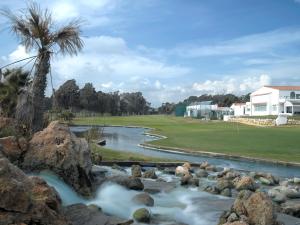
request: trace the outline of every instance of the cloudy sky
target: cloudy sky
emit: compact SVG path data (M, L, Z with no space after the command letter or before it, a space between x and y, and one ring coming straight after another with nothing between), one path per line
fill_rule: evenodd
M300 85L300 0L162 0L42 0L41 6L50 9L58 25L66 23L75 17L80 17L84 22L82 27L85 49L76 57L63 57L56 56L52 61L52 70L55 88L66 80L75 78L81 87L87 82L92 82L97 90L107 91L142 91L148 100L155 106L167 101L179 101L191 95L199 95L205 93L228 93L241 94L249 92L263 85L269 84L278 85ZM17 39L10 34L5 20L0 18L0 35L1 40L0 57L0 66L35 53L26 53L23 46L19 45ZM1 0L0 8L9 8L15 10L26 8L26 1L16 0Z

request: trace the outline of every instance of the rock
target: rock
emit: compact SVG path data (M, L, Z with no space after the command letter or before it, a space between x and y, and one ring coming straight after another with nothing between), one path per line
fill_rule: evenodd
M253 193L249 191L245 190L240 192L238 196L233 205L232 210L238 215L247 215L247 218L249 222L249 224L262 225L273 225L277 224L276 219L275 211L273 207L271 199L265 194L261 192L257 192Z
M91 207L81 203L79 204L75 204L68 206L64 209L66 217L68 218L68 220L72 222L72 225L122 225L129 225L133 223L133 221L131 220L125 221L119 218L114 217L106 215L102 212L96 207Z
M191 178L192 180L192 175L188 174L185 174L185 175L181 177L181 185L188 185L190 180Z
M229 180L220 178L217 180L217 184L216 186L219 190L220 191L221 191L227 188L233 188L234 186L232 182Z
M112 164L114 165L110 168L117 170L125 172L126 170L122 167L116 164Z
M231 213L227 219L227 221L231 223L237 221L239 219L237 215L235 214L237 213Z
M150 207L154 205L154 199L147 193L139 193L141 194L136 194L138 195L134 196L133 201L138 204L141 204L146 206L150 206Z
M276 218L272 202L264 193L260 192L251 195L247 201L246 200L245 206L250 224L265 225L271 225L275 224Z
M134 177L142 177L142 171L140 165L132 165L131 168L131 175Z
M234 222L230 223L232 222L229 222L222 225L249 225L249 224L243 221L236 221Z
M271 173L254 172L251 172L250 175L254 178L259 180L262 184L269 185L274 185L279 183L279 179L271 174Z
M145 171L143 175L143 178L156 179L157 179L157 176L155 172L155 169L151 169L146 171Z
M267 178L261 177L260 176L259 180L261 184L266 185L273 185L273 183L269 180Z
M238 172L232 171L234 172L228 172L225 176L226 179L230 179L231 180L237 178L241 176L242 175Z
M275 202L280 204L286 201L286 196L282 193L274 189L270 189L268 192L269 197L271 197L271 199Z
M190 174L189 169L186 169L188 168L181 166L177 166L179 167L176 167L175 173L177 176L181 176L188 175Z
M185 162L182 166L189 170L191 170L192 167L191 166L189 162Z
M206 169L207 166L208 168L209 164L207 161L204 162L200 164L200 169Z
M208 176L208 172L206 170L202 169L197 169L199 170L196 170L195 174L198 178L207 177Z
M300 192L296 189L292 187L286 186L288 187L284 186L278 186L274 188L273 189L281 193L287 197L288 198L300 198Z
M143 190L144 188L144 186L140 179L141 178L133 177L120 176L116 176L108 179L108 181L110 181L118 184L132 190Z
M238 181L236 185L236 189L239 191L244 190L249 190L254 191L256 190L256 186L255 182L252 177L246 176L243 177Z
M145 223L149 223L150 221L151 216L149 211L145 208L141 208L137 210L136 210L133 215L134 220L136 220L138 222Z
M55 225L68 225L70 224L65 217L61 209L61 200L54 188L48 186L45 181L37 177L28 177L18 168L10 163L7 159L2 157L0 160L0 192L1 196L0 201L0 225L15 224L32 224Z
M214 186L210 185L208 185L204 187L203 190L204 191L205 191L212 194L219 194L219 190Z
M166 168L162 171L167 174L174 175L176 174L175 169L171 168Z
M226 188L224 189L219 193L222 195L228 197L232 197L232 192L230 188Z
M286 214L300 218L300 204L299 202L295 202L289 201L288 202L281 204L281 211Z
M144 191L148 193L153 194L161 192L163 192L167 193L175 189L177 183L175 182L168 182L156 180L143 180L144 187Z
M217 168L215 166L211 165L207 166L205 169L208 171L217 172Z
M22 158L27 149L27 143L25 139L26 138L21 138L17 139L17 138L13 136L9 136L9 137L0 138L0 143L3 147L3 149L1 151L4 156L11 162L16 165L19 165L20 161L21 163L23 159Z
M90 150L87 141L82 138L78 138L72 133L67 125L60 124L58 121L50 122L50 125L42 131L35 133L29 144L29 148L24 158L24 161L21 166L26 170L32 171L33 170L40 170L47 169L52 171L62 177L65 182L69 184L82 195L91 195L92 189L92 181L91 170L92 166Z
M294 179L293 177L293 182L296 184L300 184L300 178L295 177Z

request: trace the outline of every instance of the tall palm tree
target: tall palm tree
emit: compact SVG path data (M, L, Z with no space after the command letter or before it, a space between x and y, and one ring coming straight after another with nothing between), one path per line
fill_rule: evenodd
M33 116L31 124L32 132L35 132L41 130L43 125L43 120L45 91L47 84L47 75L50 70L50 65L51 59L54 53L60 53L64 55L68 54L71 55L76 55L83 48L83 42L80 36L81 32L80 27L80 21L77 19L72 21L68 24L58 29L55 29L51 14L48 10L42 10L36 3L32 3L25 11L21 11L18 13L14 13L8 10L2 10L1 14L8 18L11 30L19 39L21 44L25 46L28 51L37 50L37 57L35 65L34 75L32 85L29 92L30 93L33 106Z

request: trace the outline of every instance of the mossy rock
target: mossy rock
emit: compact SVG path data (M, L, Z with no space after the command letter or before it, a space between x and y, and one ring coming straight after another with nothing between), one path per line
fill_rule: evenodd
M149 211L145 208L141 208L139 209L138 209L134 212L133 217L137 222L148 223L150 222L150 218L151 216Z

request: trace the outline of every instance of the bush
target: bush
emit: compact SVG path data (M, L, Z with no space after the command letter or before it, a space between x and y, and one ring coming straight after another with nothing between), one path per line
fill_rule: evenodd
M13 127L9 126L7 127L5 127L0 129L0 138L10 136L14 136L15 134L15 129L14 131Z

